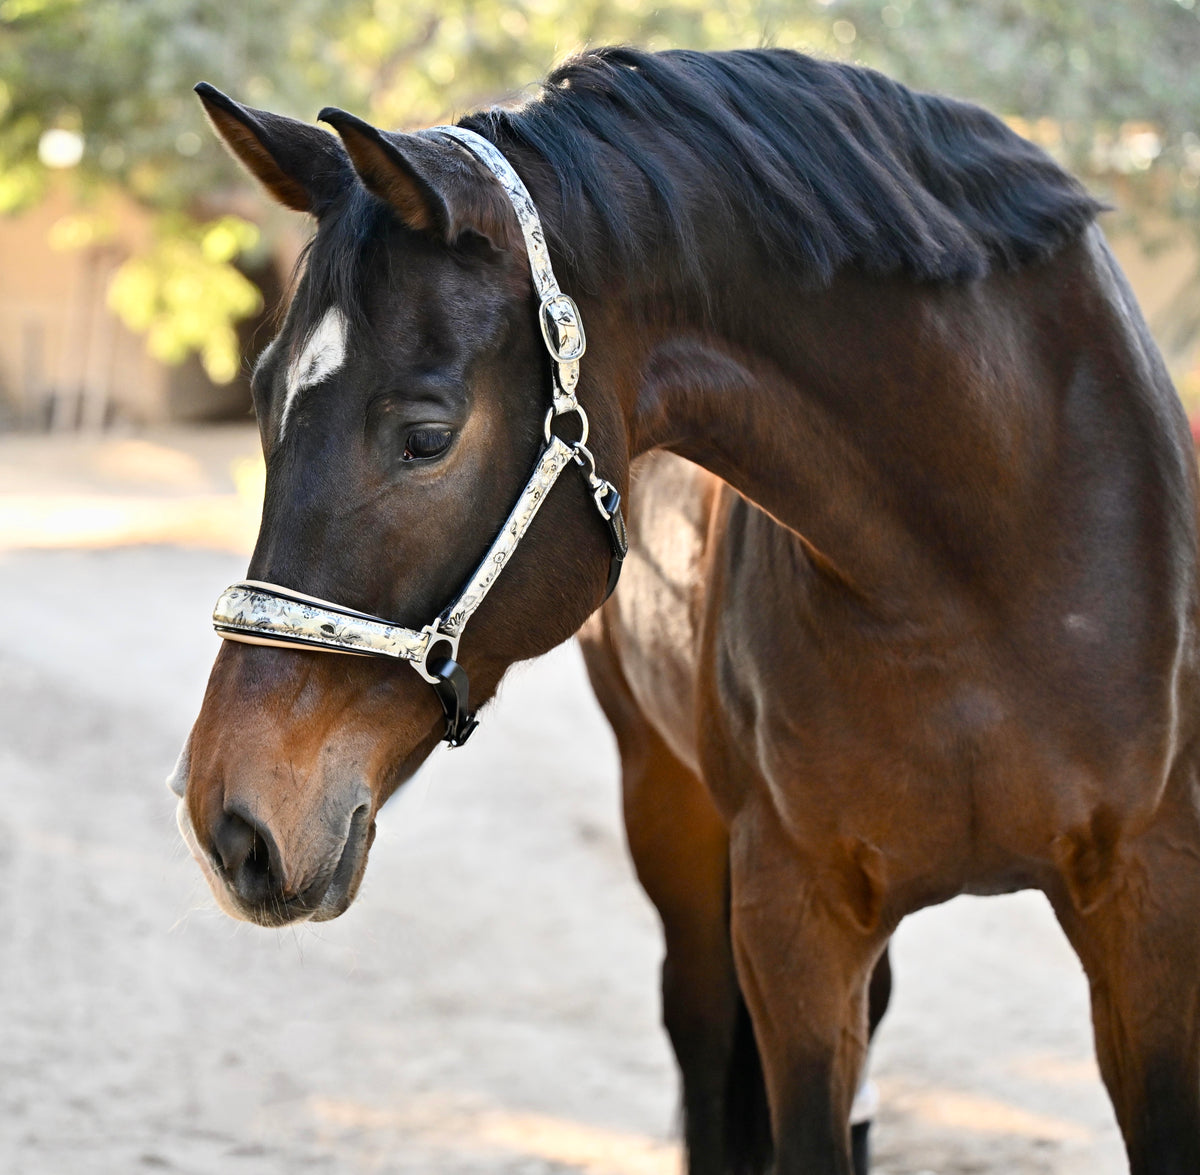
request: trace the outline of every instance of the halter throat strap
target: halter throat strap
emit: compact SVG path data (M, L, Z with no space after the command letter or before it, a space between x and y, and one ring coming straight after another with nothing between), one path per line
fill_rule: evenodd
M610 540L610 567L606 596L615 588L628 545L619 491L597 473L594 458L587 446L589 422L576 394L586 341L577 305L557 284L538 213L520 177L493 143L466 128L442 126L424 133L444 137L474 157L495 176L513 206L522 231L539 306L536 317L551 360L553 399L545 417L545 443L532 472L497 537L457 597L432 622L417 630L267 581L245 580L230 586L217 600L213 614L213 626L223 639L247 643L389 658L408 662L434 690L442 706L446 724L443 740L460 747L479 724L470 706L467 674L457 659L462 632L526 534L543 501L568 465L578 466ZM571 444L552 432L554 418L568 414L579 416L580 438Z

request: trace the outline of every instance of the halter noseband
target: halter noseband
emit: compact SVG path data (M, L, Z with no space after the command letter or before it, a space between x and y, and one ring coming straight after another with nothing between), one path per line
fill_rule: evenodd
M502 153L487 139L461 127L442 126L428 132L449 138L492 171L512 204L523 233L535 288L539 298L538 323L552 362L552 403L545 418L545 444L530 476L497 537L457 598L438 616L419 631L272 583L245 580L228 587L215 604L212 624L223 639L248 643L390 658L406 661L435 689L445 714L444 742L461 747L478 724L469 706L469 682L456 657L463 630L526 534L543 501L567 465L578 465L610 539L611 557L606 596L614 590L628 546L618 489L596 473L595 461L588 447L588 419L575 394L586 342L577 306L559 287L552 268L539 216L524 184ZM579 417L580 438L568 443L551 431L554 418L573 413Z

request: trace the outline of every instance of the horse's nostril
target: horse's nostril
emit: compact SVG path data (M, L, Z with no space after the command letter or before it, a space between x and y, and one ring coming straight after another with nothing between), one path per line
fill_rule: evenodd
M212 844L215 861L235 891L246 901L261 901L269 897L275 887L272 872L272 856L273 840L268 830L234 811L225 811L213 831Z
M241 817L231 813L223 813L213 832L213 853L216 864L223 870L232 874L253 851L254 831Z

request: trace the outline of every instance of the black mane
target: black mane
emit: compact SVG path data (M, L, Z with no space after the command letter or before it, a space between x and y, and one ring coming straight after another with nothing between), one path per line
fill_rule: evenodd
M478 112L460 121L515 156L534 152L556 197L541 208L551 245L570 267L572 287L597 291L615 274L644 275L697 294L709 313L720 299L713 254L733 248L739 261L781 266L802 287L821 288L846 266L879 275L902 273L921 281L964 281L1047 257L1088 225L1103 207L1044 153L980 107L912 91L873 71L781 50L651 53L623 47L592 50L567 62L548 78L540 95L519 109ZM386 253L386 239L400 228L392 209L354 182L325 217L297 267L299 339L313 326L331 296L354 319L361 321L364 268Z
M673 249L676 270L704 272L697 250L699 231L757 243L766 259L786 266L807 286L822 286L841 268L852 266L872 274L904 273L922 281L961 281L1044 258L1087 226L1103 207L1043 152L979 107L911 90L873 71L781 50L651 53L622 47L592 50L565 63L548 78L540 95L518 110L493 109L461 120L502 147L529 147L546 161L557 178L560 207L546 226L554 244L591 286L615 265L633 272ZM689 213L700 197L709 216L701 227ZM614 153L635 169L612 167Z

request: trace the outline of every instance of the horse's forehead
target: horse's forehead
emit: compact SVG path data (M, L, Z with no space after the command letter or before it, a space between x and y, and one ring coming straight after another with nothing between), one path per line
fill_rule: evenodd
M335 374L346 362L349 327L347 316L339 306L330 305L314 327L308 333L302 346L290 357L285 376L285 399L280 417L279 440L283 441L289 418L300 395Z

